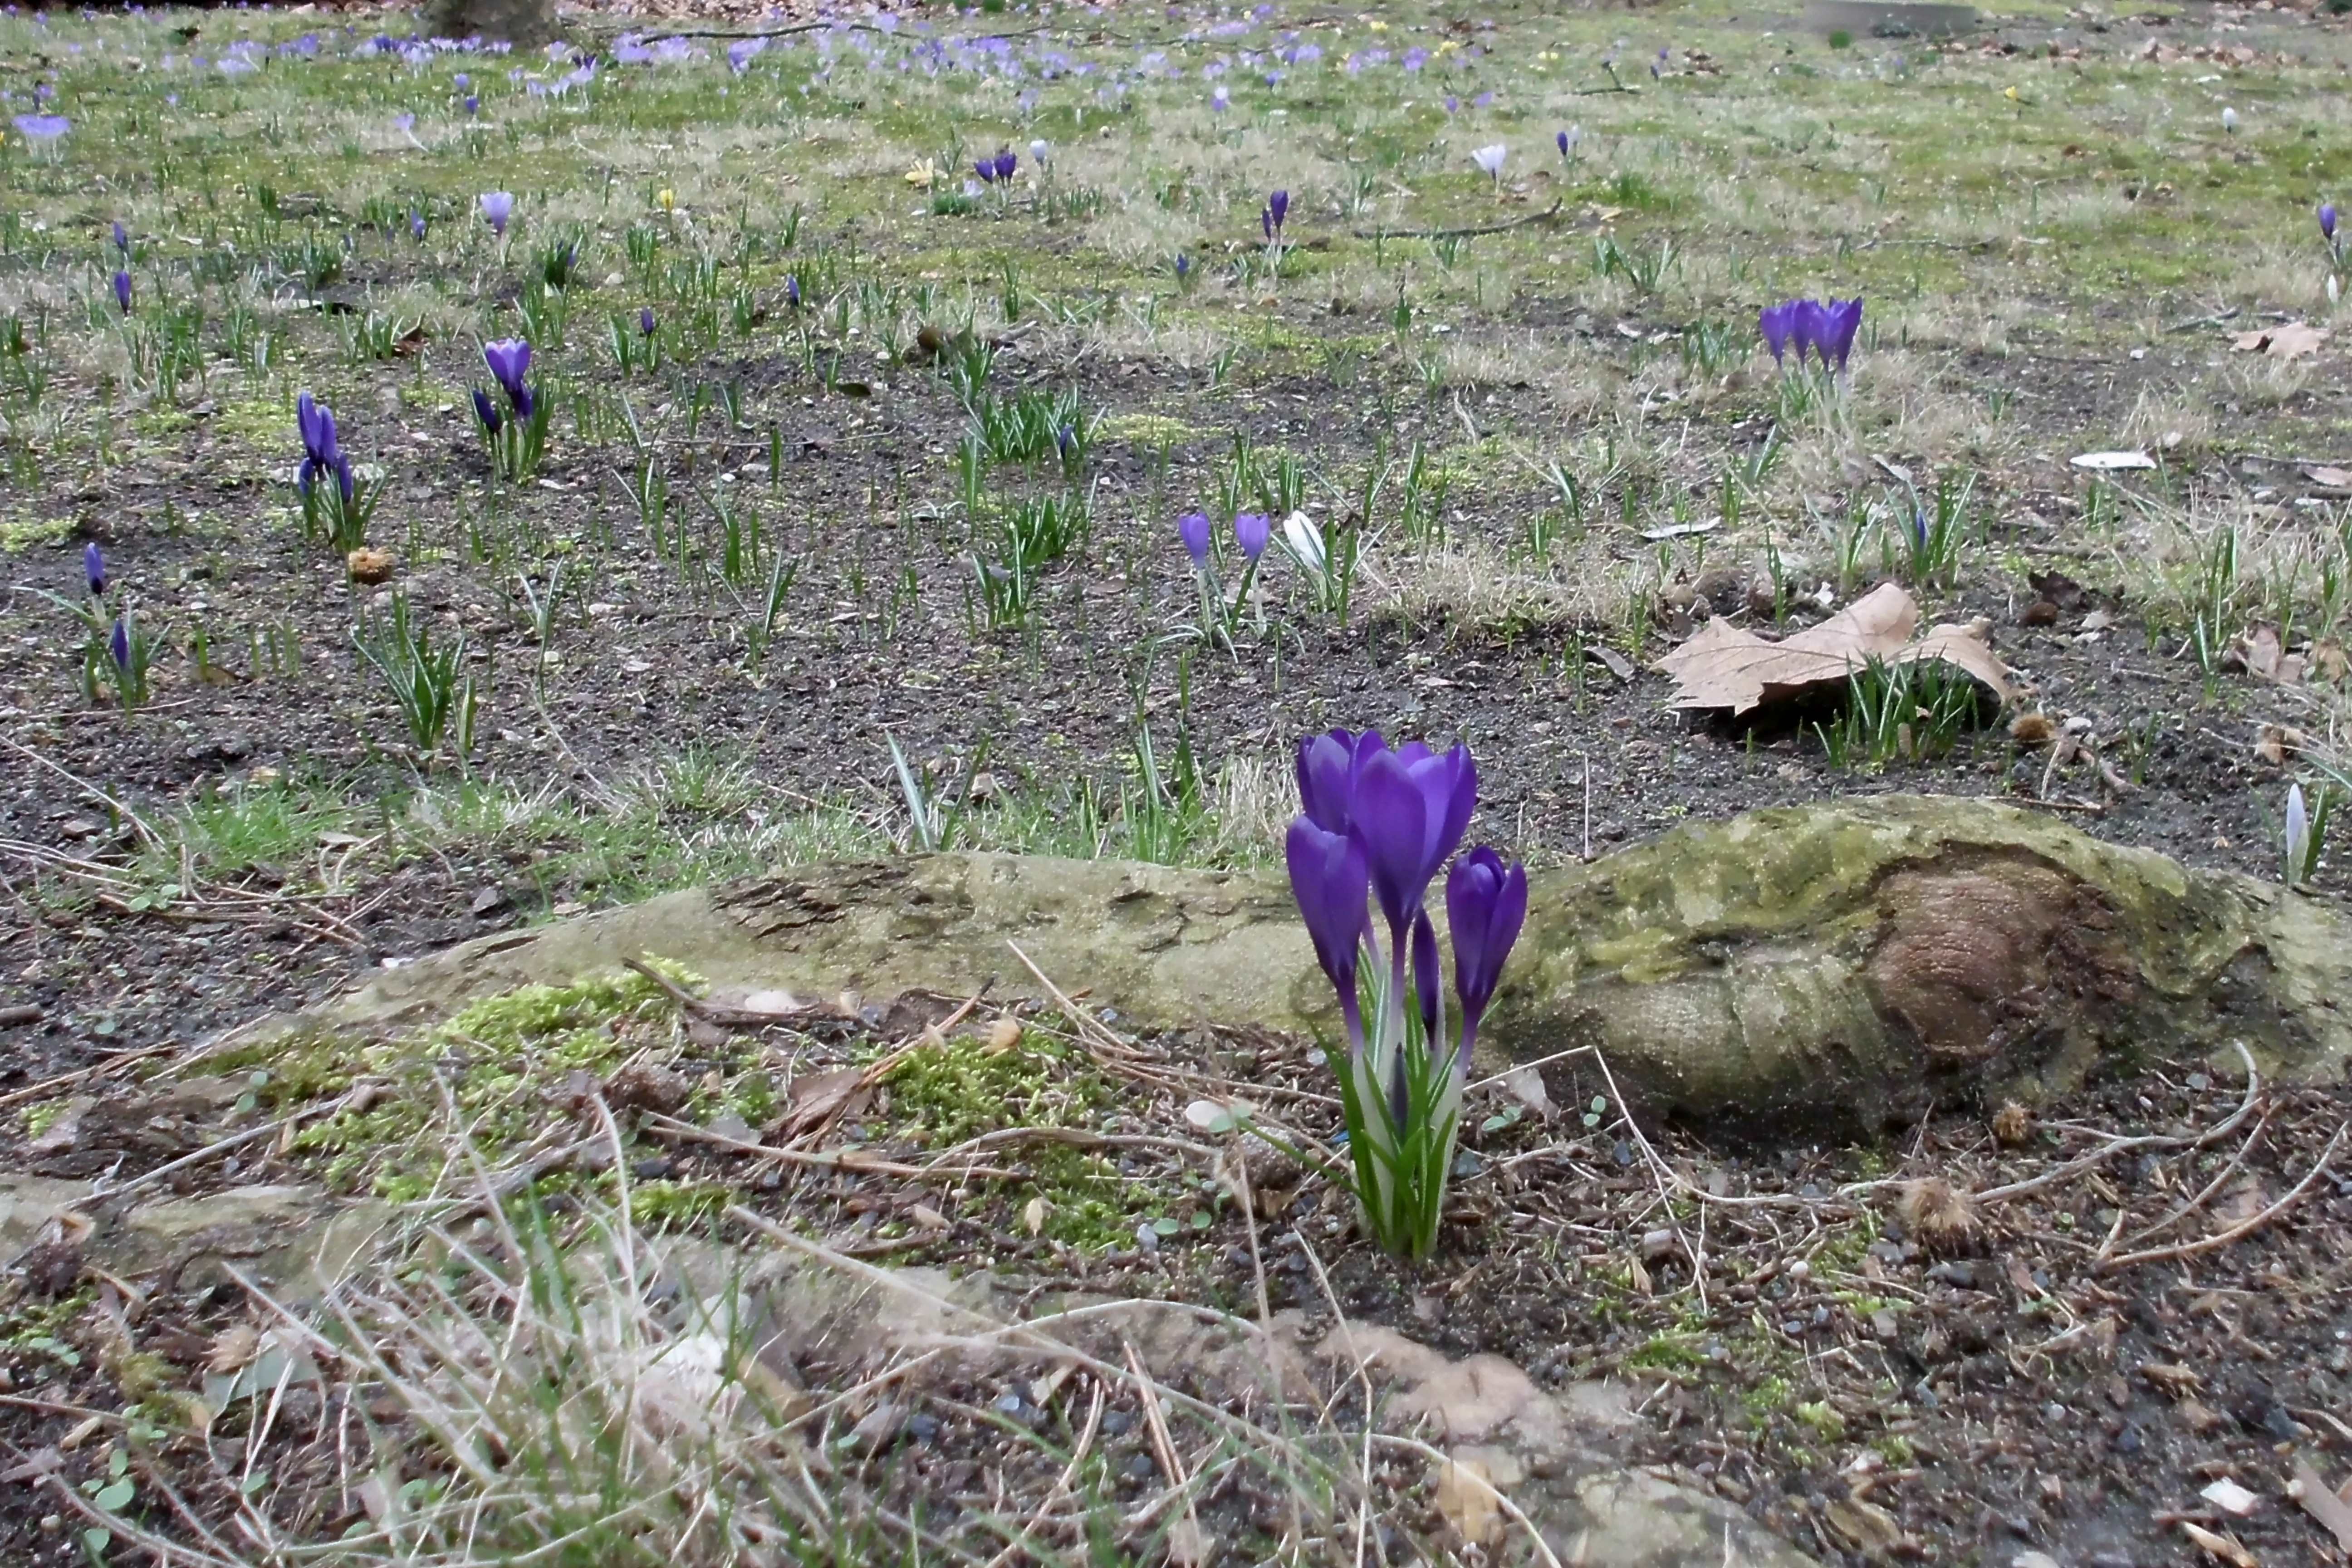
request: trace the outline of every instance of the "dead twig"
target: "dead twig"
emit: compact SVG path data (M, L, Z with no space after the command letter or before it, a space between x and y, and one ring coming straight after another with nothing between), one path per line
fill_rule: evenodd
M47 758L12 739L0 736L0 742L34 763L55 773L82 792L102 803L131 822L150 847L161 850L164 841L150 823L129 806Z
M834 1168L861 1173L913 1177L931 1177L941 1173L934 1168L887 1161L845 1150L809 1151L774 1146L731 1137L653 1111L642 1111L640 1119L653 1130L669 1137L709 1144L781 1163L815 1168ZM1022 1180L1023 1173L984 1166L969 1166L953 1173L959 1176L1012 1180Z
M1033 1142L1058 1143L1084 1149L1130 1147L1174 1150L1213 1162L1220 1156L1217 1149L1187 1140L1152 1135L1097 1133L1081 1129L1049 1126L1028 1126L993 1130L935 1153L926 1170L962 1154L1008 1143Z
M1435 229L1402 230L1350 230L1351 238L1381 240L1424 239L1432 240L1469 237L1496 234L1538 223L1547 222L1559 216L1563 209L1563 198L1557 198L1549 208L1491 224Z
M2250 1115L2254 1109L2261 1084L2258 1069L2242 1042L2233 1042L2245 1065L2248 1076L2246 1094L2231 1116L2202 1134L2189 1138L2168 1134L2110 1138L2100 1149L2031 1178L1970 1194L1970 1202L1979 1205L2000 1202L2034 1192L2095 1168L2118 1153L2147 1150L2207 1146L2228 1135Z
M2297 1203L2329 1165L2346 1136L2347 1127L2340 1125L2309 1173L2276 1202L2256 1215L2227 1229L2195 1241L2122 1255L2098 1261L2095 1267L2098 1272L2111 1272L2141 1263L2189 1258L2229 1246L2284 1214Z
M2267 1107L2252 1132L2222 1169L2203 1189L2175 1209L2172 1213L2133 1234L2126 1241L2135 1243L2162 1233L2195 1213L2214 1194L2241 1166L2267 1127L2271 1112ZM2098 1255L2103 1258L2112 1252L2116 1238L2111 1234L2108 1244L2102 1247ZM2121 1217L2119 1210L2117 1226L2120 1229Z
M0 1097L0 1109L48 1097L57 1090L112 1073L119 1066L173 1051L178 1047L168 1044L128 1052L95 1065L47 1079Z

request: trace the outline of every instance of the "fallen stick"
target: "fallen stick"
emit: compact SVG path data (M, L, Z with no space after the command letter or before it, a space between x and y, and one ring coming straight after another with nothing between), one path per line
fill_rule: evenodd
M642 1120L657 1131L675 1138L706 1143L783 1163L815 1168L835 1168L863 1173L913 1177L932 1177L942 1173L934 1167L904 1164L839 1150L808 1151L768 1145L727 1136L653 1111L641 1112ZM952 1173L1005 1180L1024 1180L1022 1173L984 1166L969 1166Z
M2109 1272L2140 1263L2189 1258L2226 1247L2287 1212L2326 1169L2344 1139L2347 1128L2340 1125L2311 1171L2290 1191L2262 1212L2221 1232L2190 1242L2140 1251L2099 1261L2095 1266L2097 1272Z
M1350 237L1359 239L1435 239L1470 237L1505 232L1525 226L1548 221L1559 216L1563 209L1564 198L1556 198L1549 208L1492 224L1450 228L1422 230L1349 230Z

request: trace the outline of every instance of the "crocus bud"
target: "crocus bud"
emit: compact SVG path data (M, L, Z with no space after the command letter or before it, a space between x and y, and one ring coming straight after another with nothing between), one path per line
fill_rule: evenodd
M2310 826L2307 806L2299 783L2291 784L2286 804L2284 839L2286 880L2290 886L2299 885L2308 879L2310 868Z
M2332 243L2336 236L2337 214L2332 204L2323 204L2318 209L2317 217L2324 237Z
M84 564L89 591L92 597L102 597L107 588L107 579L101 548L95 541L86 543L84 553Z
M1206 513L1198 510L1182 515L1178 521L1180 539L1196 568L1204 568L1209 561L1211 546L1211 524Z
M114 245L121 255L127 258L130 251L130 238L126 228L122 222L116 220L112 226L112 237Z
M127 270L119 269L114 273L112 282L113 291L121 313L126 316L130 313L132 303L132 281Z
M1234 516L1233 524L1236 543L1245 560L1255 563L1265 549L1271 535L1271 520L1269 514L1244 512Z
M485 391L478 387L472 390L472 401L479 422L486 435L496 437L501 427L502 417L497 406Z
M641 308L639 321L641 334L649 339L655 334L656 328L656 317L649 306Z

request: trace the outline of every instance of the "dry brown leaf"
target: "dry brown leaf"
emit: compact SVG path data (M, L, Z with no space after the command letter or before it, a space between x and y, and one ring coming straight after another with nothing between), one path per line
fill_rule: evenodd
M2352 1554L2352 1506L2328 1488L2305 1459L2298 1458L2287 1492L2314 1520L2335 1534L2341 1549Z
M2314 643L2310 655L2311 673L2322 681L2331 683L2341 682L2352 668L2352 661L2348 661L2346 650L2340 642L2329 639Z
M2302 656L2286 653L2277 628L2260 625L2240 638L2225 658L2225 664L2234 664L2258 679L2288 686L2301 683L2305 661Z
M207 1352L206 1364L209 1370L217 1374L234 1373L251 1363L257 1356L260 1347L259 1334L251 1326L240 1323L226 1328L215 1337Z
M1465 1543L1475 1545L1486 1543L1497 1533L1501 1521L1498 1494L1484 1464L1475 1459L1445 1459L1438 1465L1432 1502Z
M2329 329L2314 327L2304 321L2294 321L2235 334L2233 347L2240 352L2261 352L2284 360L2291 360L2306 355L2315 355L2330 336Z
M1920 613L1914 598L1898 584L1886 583L1821 624L1774 643L1717 617L1655 665L1679 685L1674 706L1685 709L1727 709L1736 714L1825 685L1843 683L1874 658L1888 664L1934 659L1960 668L2006 702L2012 695L2005 667L1971 628L1939 626L1916 642L1910 640Z
M849 1110L853 1100L861 1097L867 1086L864 1082L864 1068L845 1068L815 1074L804 1074L793 1079L786 1089L786 1110L769 1127L768 1132L793 1136Z
M2308 739L2299 729L2275 724L2264 724L2260 727L2253 750L2257 759L2271 766L2282 766L2288 755L2301 753Z
M1177 1568L1202 1568L1215 1553L1217 1542L1202 1529L1196 1519L1188 1515L1172 1521L1166 1536L1164 1545L1167 1561Z
M2302 471L2304 478L2317 485L2329 488L2352 488L2352 471L2339 467L2320 465L2305 467Z
M2242 1545L2230 1537L2213 1532L2188 1521L2180 1521L2180 1528L2191 1542L2211 1555L2231 1564L2232 1568L2260 1568L2258 1561Z
M1880 1556L1903 1539L1900 1525L1886 1510L1868 1501L1840 1499L1831 1501L1824 1510L1824 1522L1854 1551Z

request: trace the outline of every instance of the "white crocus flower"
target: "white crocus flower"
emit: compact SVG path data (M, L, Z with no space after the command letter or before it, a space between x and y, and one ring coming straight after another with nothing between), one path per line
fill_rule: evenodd
M1475 163L1498 185L1500 175L1508 151L1505 143L1496 143L1476 149L1471 154Z
M2291 784L2286 805L2284 840L2286 880L2289 886L2297 886L2307 880L2310 869L2310 823L2305 801L2300 784Z
M1289 552L1304 570L1319 575L1325 568L1326 557L1321 533L1303 510L1294 510L1286 520L1283 526L1285 544Z
M2238 128L2239 119L2237 112L2234 108L2224 108L2221 114L2221 122L2225 132L2234 134Z
M1042 139L1034 139L1029 145L1029 152L1033 161L1042 166L1047 163L1050 148L1048 142Z

